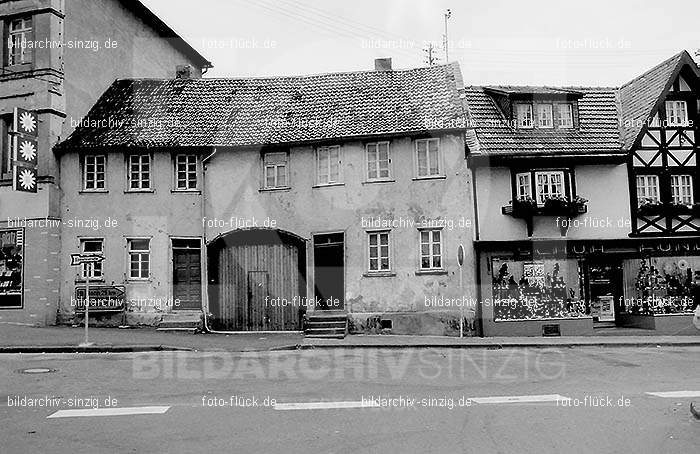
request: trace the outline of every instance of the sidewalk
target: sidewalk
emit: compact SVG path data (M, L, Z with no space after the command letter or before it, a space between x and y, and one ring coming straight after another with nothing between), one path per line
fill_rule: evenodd
M652 336L648 335L632 336L532 337L465 338L429 336L377 335L352 335L342 339L306 339L301 334L289 333L270 334L252 333L226 334L195 334L157 331L153 329L90 328L90 341L95 345L88 349L77 349L78 344L83 341L84 329L63 326L53 327L36 327L1 323L0 328L0 353L70 352L75 351L116 352L171 350L214 351L242 352L247 351L281 351L303 349L338 348L466 348L489 349L514 348L611 347L670 347L700 346L700 336Z

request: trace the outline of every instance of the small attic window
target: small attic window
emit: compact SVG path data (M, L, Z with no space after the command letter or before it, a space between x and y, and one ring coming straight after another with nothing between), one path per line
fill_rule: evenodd
M557 105L557 111L558 115L557 124L559 128L573 128L573 105L570 103L562 103Z
M520 128L533 128L533 109L531 104L526 104L520 103L516 105L517 126Z

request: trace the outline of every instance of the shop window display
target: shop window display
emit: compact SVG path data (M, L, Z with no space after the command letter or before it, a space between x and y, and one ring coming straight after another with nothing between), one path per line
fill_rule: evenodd
M22 230L0 230L0 308L18 308L22 307L22 278L23 238Z
M692 313L697 303L698 285L700 285L700 257L655 257L626 261L625 266L625 280L626 284L624 304L622 308L624 312L641 315L672 314Z
M494 321L511 320L534 320L587 317L589 311L582 294L582 277L580 264L575 260L564 260L516 261L494 258L492 262L493 270L493 295Z

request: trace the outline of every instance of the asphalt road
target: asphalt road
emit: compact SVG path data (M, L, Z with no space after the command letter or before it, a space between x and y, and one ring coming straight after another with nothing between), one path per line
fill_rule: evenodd
M693 453L700 452L700 422L689 413L689 402L700 401L700 347L679 348L608 348L483 350L425 349L393 350L327 350L261 353L216 353L168 352L119 354L0 355L0 453L121 453L125 452L328 453ZM18 371L29 368L54 369L48 373L26 374ZM118 412L147 414L112 414Z

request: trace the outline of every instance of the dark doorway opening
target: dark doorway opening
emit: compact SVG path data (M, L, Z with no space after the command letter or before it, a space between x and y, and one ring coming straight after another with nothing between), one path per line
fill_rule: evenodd
M587 280L588 297L591 305L591 315L593 316L594 326L598 327L615 326L617 317L621 310L620 303L623 292L623 274L621 261L606 259L605 262L599 261L593 261L588 263L586 276Z
M314 283L316 302L316 309L323 310L344 310L345 279L344 233L319 234L314 236Z
M202 304L201 261L201 243L199 239L172 239L173 265L173 298L174 302L173 307L174 310L202 310Z

